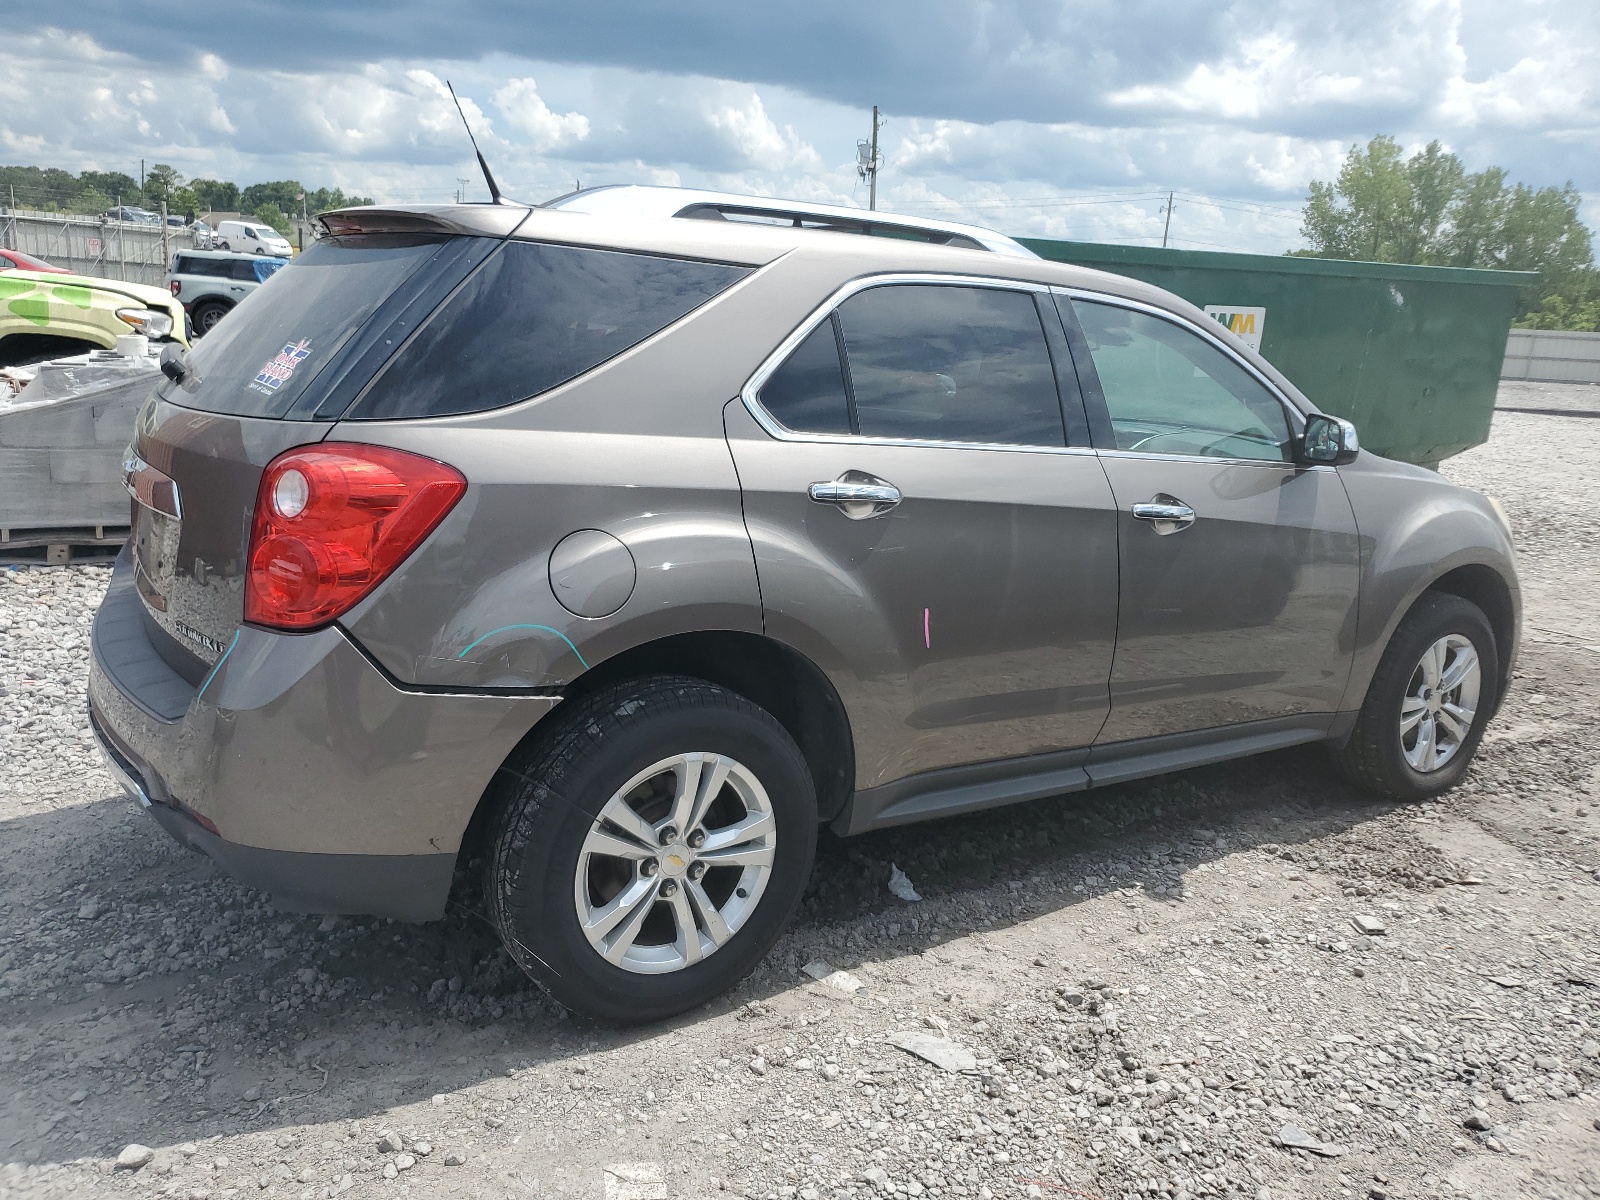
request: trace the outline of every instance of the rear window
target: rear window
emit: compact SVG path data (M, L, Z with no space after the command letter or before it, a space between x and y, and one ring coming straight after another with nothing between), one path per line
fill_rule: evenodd
M748 274L748 267L598 249L509 241L457 290L388 364L346 417L363 420L450 415L498 408L547 391L612 358L668 326Z
M330 362L386 299L442 250L443 239L371 236L319 241L246 298L229 320L218 325L190 352L187 360L201 381L192 391L168 384L162 392L172 403L213 412L252 417L283 417Z

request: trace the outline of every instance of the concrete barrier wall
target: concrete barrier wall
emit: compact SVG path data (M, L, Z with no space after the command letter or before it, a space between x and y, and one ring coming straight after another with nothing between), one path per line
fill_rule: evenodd
M163 287L171 254L193 247L193 239L185 229L168 226L165 238L160 226L108 221L98 217L0 209L0 246L29 254L79 274Z
M1579 382L1600 384L1600 332L1577 332L1523 329L1512 328L1509 335L1502 370L1502 379L1559 382Z

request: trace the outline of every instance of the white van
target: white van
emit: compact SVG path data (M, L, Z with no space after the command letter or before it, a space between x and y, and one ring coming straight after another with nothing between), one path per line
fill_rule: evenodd
M288 258L293 252L289 242L270 226L246 221L221 221L215 231L216 247L221 250L269 255Z

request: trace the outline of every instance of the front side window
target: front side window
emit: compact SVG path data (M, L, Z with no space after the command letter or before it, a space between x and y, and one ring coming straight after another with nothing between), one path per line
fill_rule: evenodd
M1291 430L1282 404L1267 388L1228 355L1196 333L1163 318L1109 304L1076 300L1072 301L1105 398L1117 449L1147 453L1282 462L1291 460Z
M1065 436L1052 364L1035 299L1030 292L956 285L896 284L870 288L847 299L838 310L858 431L868 437L996 444L1064 446Z

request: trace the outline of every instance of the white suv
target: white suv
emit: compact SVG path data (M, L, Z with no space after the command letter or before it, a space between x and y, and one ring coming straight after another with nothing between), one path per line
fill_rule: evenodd
M205 335L234 307L289 261L287 257L267 256L207 250L192 250L178 252L173 259L167 281L169 292L183 304L195 336Z

